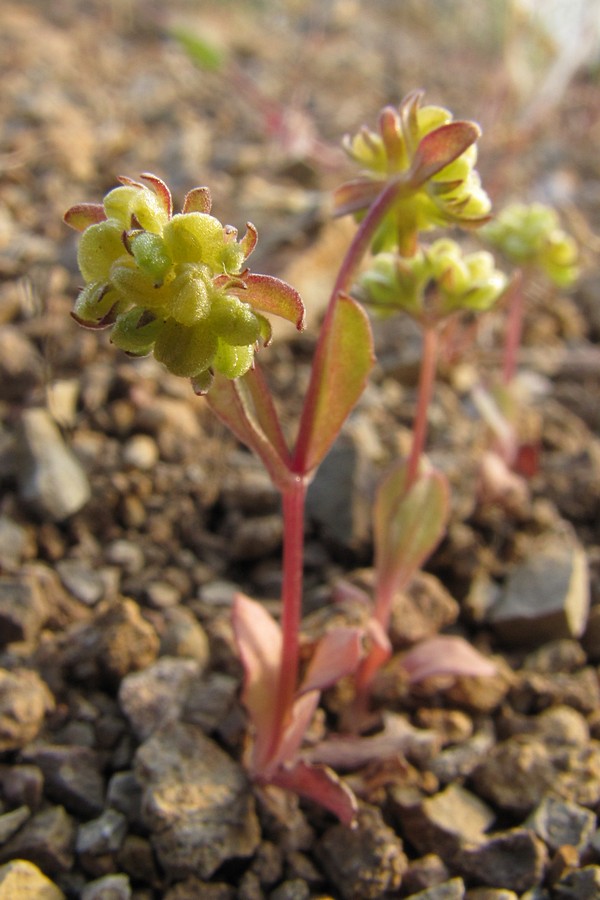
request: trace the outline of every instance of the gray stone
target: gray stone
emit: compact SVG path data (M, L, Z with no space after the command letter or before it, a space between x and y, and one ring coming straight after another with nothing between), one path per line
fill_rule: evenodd
M542 881L547 861L547 852L543 843L529 829L516 828L509 831L498 833L471 846L464 846L457 855L455 862L458 869L465 877L474 879L479 883L493 887L504 888L520 893L538 884Z
M487 619L500 639L513 646L521 645L534 646L553 640L581 636L585 628L589 610L590 597L587 558L584 549L571 538L565 537L544 538L534 547L526 560L515 567L508 578L501 598L491 609Z
M556 900L596 900L600 895L600 866L596 865L589 865L577 870L572 871L558 882L553 888L553 897Z
M436 853L430 853L410 862L402 880L402 891L408 896L447 881L450 877L448 869L442 859Z
M491 729L482 729L471 738L455 746L443 750L432 758L429 767L439 780L441 784L447 784L455 780L468 777L476 768L482 759L495 743L495 739Z
M40 867L45 873L52 875L71 870L74 859L75 823L62 806L51 806L34 815L15 835L0 848L0 863L13 859L27 859Z
M25 558L35 555L35 541L32 533L26 528L22 526L6 515L0 515L0 567L7 572L16 571Z
M123 449L123 461L126 466L143 470L150 470L155 467L159 459L159 449L156 442L150 435L140 434L136 434L128 440Z
M63 520L81 509L89 500L91 492L87 476L74 455L66 445L57 427L47 411L39 407L23 411L19 437L20 449L17 472L21 498L31 504L42 515L56 521Z
M26 859L16 859L0 867L0 900L20 900L25 898L33 900L65 900L65 895L51 880L44 875L36 865Z
M18 641L31 642L35 640L49 614L48 605L36 581L32 578L22 575L0 577L0 645Z
M391 791L391 810L401 824L403 834L410 838L411 843L422 853L436 853L447 863L451 863L459 850L466 842L480 840L487 829L493 824L495 817L494 811L478 797L458 784L452 784L442 791L430 797L422 797L418 792L402 789Z
M518 900L517 894L513 891L501 888L478 887L468 890L465 896L465 900Z
M457 877L440 884L432 886L411 896L417 900L462 900L465 896L465 885L462 878Z
M379 810L371 807L364 807L359 811L357 827L351 830L342 825L334 825L323 834L316 845L316 856L328 877L344 900L354 900L359 897L363 900L375 900L388 892L397 892L407 865L407 861L400 838L384 822Z
M12 402L22 402L27 396L31 389L43 383L43 360L33 344L20 328L13 325L3 324L0 328L0 400Z
M204 672L209 662L210 652L207 634L198 620L190 610L182 606L164 611L164 617L165 627L161 634L160 655L192 659L199 664L201 671Z
M472 775L475 789L484 797L494 803L502 809L517 813L527 814L536 806L555 781L556 773L549 750L545 744L533 738L511 738L494 746Z
M36 672L26 669L16 669L11 672L0 668L0 752L22 748L39 734L47 713L54 709L54 699L45 683L40 678Z
M87 562L77 559L63 559L57 563L56 568L64 587L75 597L87 606L94 606L104 597L106 590L106 583L101 573L93 569Z
M142 671L129 674L122 681L119 690L119 703L139 740L144 740L160 727L178 719L186 699L188 688L192 682L199 680L201 675L201 666L194 660L169 657L161 657L157 662Z
M8 767L1 773L3 796L11 806L26 806L31 810L35 811L40 807L43 793L43 774L39 767L31 765L16 764Z
M310 889L306 883L300 879L292 879L283 882L273 891L269 895L269 900L308 900L311 895Z
M76 849L78 854L88 854L96 856L116 853L121 847L126 834L128 825L126 817L115 809L108 808L97 818L81 824L78 829L76 841Z
M99 815L104 806L104 781L102 776L100 759L94 751L87 747L64 745L39 744L30 746L23 754L26 761L36 764L43 771L45 782L45 793L57 802L62 803L70 812L83 817L94 817Z
M135 774L143 789L142 815L146 825L152 832L152 842L162 866L171 878L181 879L194 874L208 879L226 859L252 856L260 841L260 829L248 780L242 769L197 727L188 724L172 723L158 730L137 750L135 764Z
M12 837L19 828L28 820L31 815L31 810L26 806L21 806L0 815L0 844L3 844Z
M570 845L582 851L589 841L596 826L596 816L589 810L575 804L565 801L560 798L549 795L545 797L529 817L525 825L533 829L538 836L543 840L550 850L555 851L564 845Z
M121 874L109 874L98 879L88 884L83 890L80 895L81 900L129 900L132 896L131 886L127 875Z
M186 697L182 717L185 721L198 725L204 731L208 733L216 729L223 721L233 707L239 688L239 680L233 676L218 672L211 672L206 678L192 683Z
M142 825L141 809L142 789L133 771L114 772L109 781L107 791L107 805L123 813L132 825L137 826Z

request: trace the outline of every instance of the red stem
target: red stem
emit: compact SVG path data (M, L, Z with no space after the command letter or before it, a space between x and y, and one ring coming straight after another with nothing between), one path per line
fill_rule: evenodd
M276 713L275 720L278 724L277 731L273 734L269 755L276 752L284 730L289 722L298 682L299 658L299 637L302 607L304 526L304 511L306 492L306 482L300 475L282 493L284 535L283 558L282 607L282 660L280 681L276 688Z
M523 283L523 274L521 270L517 270L514 275L509 295L508 317L505 338L503 368L503 381L505 385L510 384L514 378L517 366L517 357L522 335L524 306Z
M423 329L423 342L416 414L413 426L413 436L411 450L407 465L406 485L404 490L410 490L418 474L420 460L424 450L426 438L428 413L434 386L437 364L439 341L439 334L436 324L426 324Z

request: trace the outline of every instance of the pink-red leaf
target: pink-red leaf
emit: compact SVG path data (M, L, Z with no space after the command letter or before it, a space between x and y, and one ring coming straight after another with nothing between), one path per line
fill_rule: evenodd
M88 203L79 203L68 209L63 218L66 224L78 231L82 232L91 225L106 220L106 214L102 204Z
M253 756L259 769L266 758L274 731L276 727L275 714L274 692L279 680L281 664L282 638L279 626L262 605L240 593L235 596L232 616L232 620L235 639L244 670L244 685L242 695L242 701L250 717L255 731Z
M460 156L479 138L481 133L479 128L475 123L466 121L454 121L441 126L425 135L420 141L416 151L411 169L411 183L415 186L422 184L443 169Z
M317 689L304 694L295 700L291 713L291 718L282 735L275 752L265 760L262 766L262 774L267 777L280 766L292 764L295 760L299 749L315 712L320 698L320 693Z
M308 667L298 693L303 693L314 690L320 691L333 684L341 678L354 672L362 656L362 629L342 627L333 629L325 634L318 644Z
M385 186L385 182L380 180L357 179L343 184L335 190L333 198L333 215L339 217L368 208L379 195Z
M433 676L445 675L458 676L492 676L498 673L495 665L471 646L467 641L458 636L435 636L420 643L405 654L402 660L402 665L409 675L410 683L413 684Z
M243 279L246 289L239 292L240 298L251 305L254 309L260 312L279 316L293 323L299 331L303 330L305 319L305 309L299 294L291 285L273 276L249 273L244 275Z
M210 214L212 206L212 199L209 187L201 186L191 190L185 195L182 211L182 213L198 212L206 214Z
M256 228L252 223L248 222L246 224L246 232L243 238L241 239L240 244L244 253L244 259L247 259L253 251L258 241L258 233Z
M355 825L358 808L356 798L348 786L342 782L334 772L325 766L316 766L300 761L290 769L279 769L269 782L308 798L331 812L344 824L350 826Z
M363 392L370 372L374 364L373 343L369 321L362 307L347 295L340 294L322 328L314 359L311 379L301 419L295 457L295 469L302 474L308 474L318 466L330 449L347 417Z

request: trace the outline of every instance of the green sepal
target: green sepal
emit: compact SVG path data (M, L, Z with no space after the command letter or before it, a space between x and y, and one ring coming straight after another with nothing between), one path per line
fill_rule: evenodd
M141 307L134 307L118 315L111 333L111 342L124 351L135 356L143 356L150 353L164 323L162 319L156 318Z
M218 340L216 334L203 323L189 327L181 324L170 318L165 323L156 341L154 352L155 358L166 366L169 371L176 375L184 377L194 377L211 366L217 350Z
M201 263L207 265L214 273L223 272L223 257L225 246L224 228L219 220L209 214L197 212L174 215L162 231L168 253L176 263Z
M254 359L254 349L253 345L245 346L234 346L225 342L224 340L219 340L217 350L212 363L214 369L229 379L234 379L243 376L252 366Z
M80 292L76 300L72 314L76 321L85 326L101 328L107 327L113 323L115 319L119 302L119 296L111 287L109 283L103 282L90 282Z
M209 271L204 266L184 265L179 267L179 273L171 283L170 288L172 296L170 310L171 316L181 324L190 326L207 319L211 309L211 296L213 292L212 283Z
M135 261L130 257L126 257L111 268L110 277L111 282L122 298L133 304L150 309L158 313L168 314L172 296L171 284L156 286L152 278L140 270L136 265Z
M158 235L150 232L140 231L131 238L130 245L131 251L137 264L142 271L153 279L155 286L161 285L167 273L172 266L172 260L168 254L163 239Z
M83 232L79 243L77 259L80 270L86 282L108 281L111 267L116 260L126 256L126 250L122 239L123 231L118 221L114 219L108 219L92 225Z
M210 325L220 337L229 344L239 346L252 344L259 339L261 332L261 324L251 307L234 296L225 294L219 295L214 299L210 315Z

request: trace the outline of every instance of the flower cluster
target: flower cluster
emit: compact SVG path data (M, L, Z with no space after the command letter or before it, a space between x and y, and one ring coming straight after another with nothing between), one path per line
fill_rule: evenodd
M210 214L211 200L208 188L197 188L187 193L181 214L173 215L170 190L156 175L143 175L145 184L122 177L120 186L108 192L102 204L78 204L67 211L64 221L82 233L78 251L79 268L86 282L76 301L73 316L80 324L93 328L112 327L112 342L132 355L152 354L174 374L192 378L196 391L203 392L209 388L215 371L231 379L244 375L252 365L258 341L270 342L271 326L263 313L274 313L294 321L299 329L303 326L304 309L297 292L279 279L249 273L243 265L257 242L257 231L249 223L245 236L238 242L236 229L223 224Z
M540 203L527 204L515 203L508 206L492 221L481 230L481 236L513 263L520 266L538 266L558 287L570 287L578 277L578 253L575 241L561 227L556 211L550 207Z
M406 97L398 109L387 107L381 111L376 132L364 127L353 137L346 136L344 143L347 154L364 169L360 178L342 186L336 194L336 214L341 215L352 212L360 217L390 180L397 179L399 186L397 200L383 222L373 246L376 252L397 247L407 256L416 251L416 233L437 227L458 224L464 226L478 225L487 218L491 205L474 167L477 159L476 141L480 134L478 126L471 122L454 121L451 112L439 106L420 106L422 92L414 92Z
M461 247L453 240L441 238L428 247L420 247L411 258L387 252L376 255L360 282L369 303L378 313L387 314L403 311L422 321L437 321L457 311L484 311L492 306L506 288L508 278L495 267L493 255L485 251L463 254Z

